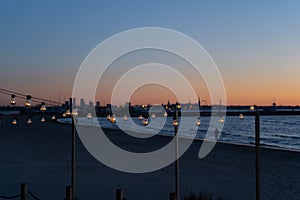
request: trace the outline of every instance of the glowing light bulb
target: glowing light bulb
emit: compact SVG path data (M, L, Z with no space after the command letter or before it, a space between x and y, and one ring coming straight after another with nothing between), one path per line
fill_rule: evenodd
M93 117L91 113L88 113L87 116L88 119L92 119L92 117Z
M68 116L72 115L71 114L70 110L66 110L66 113L64 113Z
M18 123L16 118L13 118L12 123L13 125L17 125L17 123Z
M15 96L13 93L11 96L10 105L14 105L12 106L16 105L16 101Z
M42 102L41 105L40 110L41 112L45 112L47 109L47 108L44 102Z
M27 124L32 124L32 119L30 118L27 119Z
M142 119L143 121L143 119L142 115L139 115L138 119L141 121Z
M25 107L29 108L30 106L31 108L31 98L33 98L29 95L26 96Z
M45 123L46 120L44 116L42 116L40 121L42 122L40 123Z
M173 126L178 126L178 120L173 120Z
M116 121L115 116L113 114L110 119L111 123L115 123Z
M149 124L148 118L147 120L146 117L143 121L143 125L146 126Z

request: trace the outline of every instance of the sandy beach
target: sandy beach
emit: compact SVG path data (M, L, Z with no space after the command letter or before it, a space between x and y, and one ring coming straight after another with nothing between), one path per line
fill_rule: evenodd
M46 124L41 124L36 116L30 126L25 123L26 118L20 118L18 125L14 126L7 119L0 127L0 195L11 195L19 193L20 183L26 182L33 193L43 200L63 199L65 195L65 187L70 184L71 132L71 125L61 124L48 120ZM203 159L198 158L199 149L202 141L194 141L191 147L180 159L180 191L181 197L188 196L190 192L211 194L213 198L232 199L255 199L255 150L251 147L223 144L217 144L211 153ZM169 199L169 193L174 191L174 164L155 172L140 174L133 174L116 171L104 165L92 157L82 144L79 138L77 138L76 151L76 194L78 198L86 200L95 199L115 199L115 190L119 188L124 189L126 199L132 200L151 199ZM262 199L300 199L300 153L268 149L261 149L261 185ZM123 148L139 152L147 151L163 146L171 140L167 137L157 136L145 141L137 141L119 131L105 130L108 137Z

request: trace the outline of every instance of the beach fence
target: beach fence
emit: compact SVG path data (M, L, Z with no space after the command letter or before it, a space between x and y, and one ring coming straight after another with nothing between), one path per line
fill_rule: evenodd
M40 200L40 198L38 197L29 190L28 185L27 183L22 183L20 186L20 193L15 195L0 195L0 199L14 199L27 200L32 199L36 200ZM66 198L65 196L64 200L78 200L78 198L73 196L73 190L71 186L66 186ZM124 195L124 190L122 189L117 189L116 192L116 200L126 200L125 196ZM29 198L30 197L32 198Z
M0 199L17 199L19 198L21 200L29 200L29 197L31 197L36 200L41 200L38 197L29 190L28 185L27 183L22 183L20 186L20 193L16 195L10 195L4 196L6 195L0 195Z

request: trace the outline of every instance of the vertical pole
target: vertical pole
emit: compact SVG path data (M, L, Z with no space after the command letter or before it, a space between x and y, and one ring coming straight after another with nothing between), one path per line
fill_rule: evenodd
M175 196L176 196L174 192L173 192L169 194L169 200L175 200Z
M66 200L73 200L73 195L72 197L73 193L72 195L73 191L71 186L67 186L66 189Z
M22 183L21 186L21 200L28 200L28 184L24 183Z
M72 98L70 98L70 108L72 123L72 143L71 141L72 146L72 150L71 167L71 182L72 192L72 196L74 199L75 195L75 124L74 120L73 111Z
M124 194L122 189L117 189L116 192L116 200L123 200L124 198Z
M176 158L175 163L175 194L176 200L179 200L179 165L178 150L179 146L178 145L178 124L174 126L175 130L175 160ZM175 119L178 123L178 111L176 107Z
M260 190L260 114L258 108L255 112L255 135L256 159L256 200L260 200L261 199Z

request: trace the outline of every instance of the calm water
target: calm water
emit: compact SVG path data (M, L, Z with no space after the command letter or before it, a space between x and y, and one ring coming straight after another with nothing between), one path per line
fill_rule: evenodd
M261 116L261 144L262 146L279 148L300 151L300 116ZM133 118L133 124L128 121L123 121L122 118L116 118L117 123L113 124L106 120L106 118L94 118L90 119L84 118L79 119L78 123L82 125L94 126L99 124L104 128L119 129L120 126L124 130L128 130L150 134L173 135L174 131L172 124L173 119L169 117L163 118L156 117L151 120L148 126L143 126L141 121L136 118ZM245 116L243 120L240 120L238 116L227 116L225 119L224 128L220 134L219 141L236 144L253 145L255 142L255 122L254 116ZM195 131L197 131L196 139L202 139L205 137L210 121L210 117L201 117L201 125L197 128L195 118L187 117L190 124L182 128L183 130L182 134L184 137L188 137ZM60 119L61 122L70 123L70 119Z

